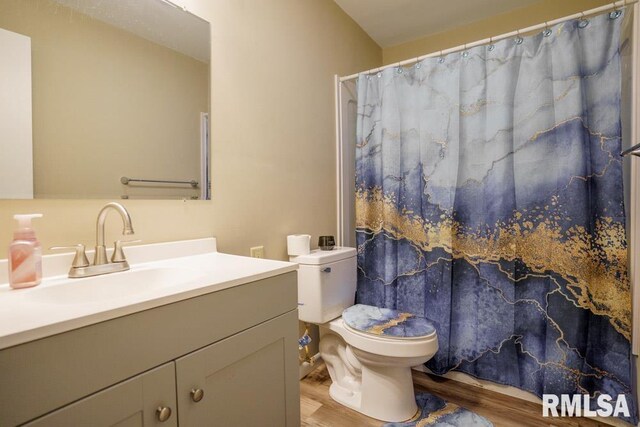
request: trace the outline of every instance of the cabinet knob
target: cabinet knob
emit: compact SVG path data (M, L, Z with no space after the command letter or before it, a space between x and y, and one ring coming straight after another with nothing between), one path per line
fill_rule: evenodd
M157 417L160 422L164 422L168 420L171 416L172 410L171 412L171 408L161 406L157 408L156 413Z
M191 397L191 399L195 402L199 402L203 399L204 395L204 391L203 390L198 388L199 389L192 389L190 393Z

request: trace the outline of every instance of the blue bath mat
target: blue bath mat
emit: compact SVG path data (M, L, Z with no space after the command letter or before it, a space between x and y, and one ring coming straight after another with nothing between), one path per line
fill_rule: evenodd
M492 427L493 425L489 420L473 412L425 392L416 393L416 399L419 409L419 414L413 419L407 422L393 423L387 423L383 427L421 427L425 426L450 427Z

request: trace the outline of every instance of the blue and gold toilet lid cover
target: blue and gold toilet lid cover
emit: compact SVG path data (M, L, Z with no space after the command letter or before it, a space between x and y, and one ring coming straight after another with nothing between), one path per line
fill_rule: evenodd
M361 304L357 304L344 310L342 316L344 323L349 327L357 331L369 334L393 338L416 338L429 336L435 334L436 330L432 322L422 317L392 309L382 308Z

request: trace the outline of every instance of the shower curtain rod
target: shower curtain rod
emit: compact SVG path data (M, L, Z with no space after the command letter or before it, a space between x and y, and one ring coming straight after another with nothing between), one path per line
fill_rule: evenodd
M343 82L355 79L361 74L373 74L389 68L397 67L414 64L424 59L434 57L440 56L465 50L482 45L488 44L516 36L541 30L560 23L579 18L584 18L620 8L637 3L639 0L620 0L612 3L582 12L560 18L493 37L488 38L465 44L451 48L434 52L414 58L402 61L354 74L344 77L340 77L340 82Z

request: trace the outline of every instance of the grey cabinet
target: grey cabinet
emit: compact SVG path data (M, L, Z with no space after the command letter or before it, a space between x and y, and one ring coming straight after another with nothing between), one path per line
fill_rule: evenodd
M176 360L176 370L179 416L179 425L185 426L299 426L297 387L297 372L293 367L297 366L297 355L287 350L296 346L297 314L292 312L255 327ZM294 385L296 390L287 390Z
M245 284L128 315L13 347L0 350L0 426L14 426L30 422L30 426L191 426L298 426L300 422L297 337L297 274L293 272ZM158 422L156 411L161 406L171 407L172 415L166 422ZM203 391L202 399L192 396L191 391Z
M28 427L61 427L78 426L107 427L115 426L120 427L143 427L160 426L173 427L177 426L177 420L175 396L175 363L168 363L90 396L27 424Z

